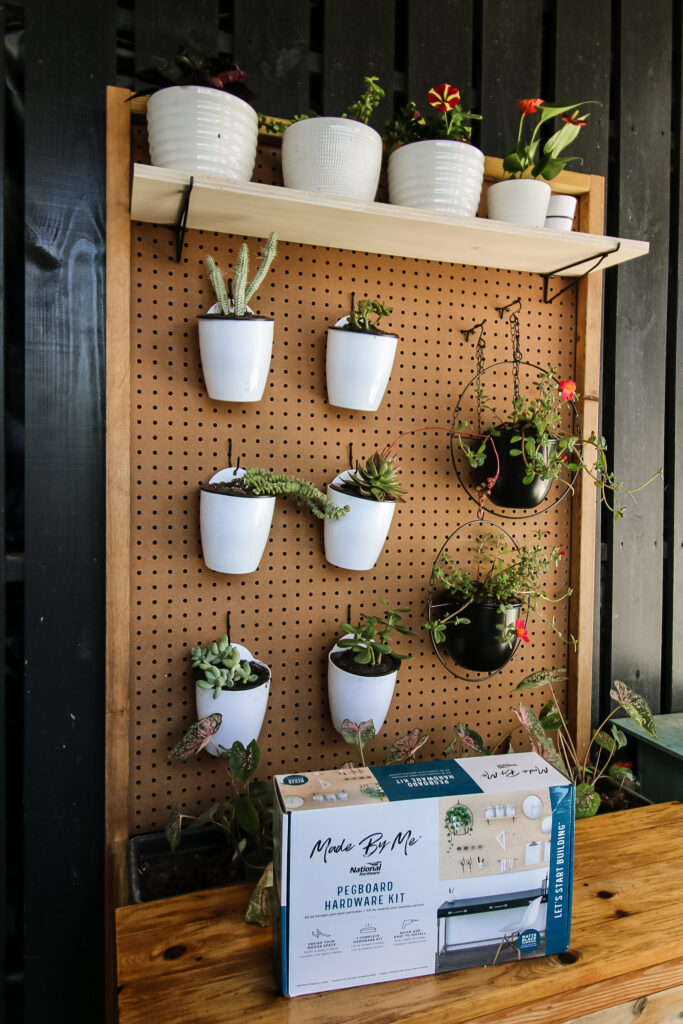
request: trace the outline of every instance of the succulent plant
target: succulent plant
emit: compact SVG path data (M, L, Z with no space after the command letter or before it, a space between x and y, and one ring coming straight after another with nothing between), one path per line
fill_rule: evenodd
M284 474L277 474L258 468L249 468L242 479L245 486L250 492L258 496L266 495L275 496L281 495L294 498L298 503L305 505L317 518L340 519L349 511L349 506L337 506L330 502L321 491L308 481L295 477L290 477Z
M228 636L224 635L218 643L214 642L207 648L198 647L191 650L192 667L204 673L204 678L197 681L197 685L202 689L213 689L215 700L223 689L233 689L256 681L258 677L253 673L249 662L240 658L239 651L229 643Z
M358 496L380 501L386 500L401 501L404 492L396 478L393 460L382 453L377 452L368 459L364 466L356 461L356 471L346 478L345 485L358 492Z
M392 308L386 306L379 300L360 299L348 315L347 328L362 333L372 333L376 331L382 319L391 314Z
M403 660L412 656L396 652L391 645L390 635L393 630L404 635L413 635L409 628L399 624L403 615L411 610L405 607L391 610L385 598L381 598L385 611L385 618L361 613L361 618L366 621L354 627L348 623L344 623L341 628L345 636L337 641L337 647L351 650L354 654L354 662L363 665L371 664L381 666L385 657Z
M237 318L245 317L248 303L262 283L277 253L277 237L272 231L266 242L261 263L251 282L247 285L249 265L249 252L247 244L243 243L239 253L231 286L232 303L215 259L209 255L205 258L205 265L222 315L227 316L233 314Z

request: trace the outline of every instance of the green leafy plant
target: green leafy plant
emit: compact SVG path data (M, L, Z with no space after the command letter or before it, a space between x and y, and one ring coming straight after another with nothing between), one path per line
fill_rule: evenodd
M560 669L549 673L543 670L527 677L516 687L517 691L531 690L546 685L550 688L551 695L538 716L522 702L515 713L528 735L532 748L560 772L576 784L576 818L592 817L600 807L601 799L595 784L606 774L622 782L633 775L621 765L609 765L614 756L627 742L624 732L612 721L609 732L605 729L619 708L656 739L656 728L652 713L644 698L621 681L615 680L609 695L617 704L593 732L584 757L580 756L571 735L566 718L561 710L552 684L566 678ZM596 754L591 762L592 751Z
M403 501L402 495L404 492L397 480L393 460L384 453L377 452L363 464L356 462L356 470L344 481L343 489L348 490L362 497L378 501Z
M191 661L193 669L203 672L203 678L197 680L197 686L203 689L213 689L215 700L223 689L238 689L258 680L258 676L252 672L250 661L241 660L239 651L229 643L228 636L224 635L218 642L212 642L206 649L199 646L191 649Z
M349 745L358 747L361 763L365 768L364 748L376 735L373 721L369 720L356 724L349 719L345 719L342 723L340 730L341 735Z
M403 107L395 117L386 123L385 134L386 147L390 150L395 144L406 144L417 141L444 138L468 143L472 130L471 120L481 120L481 116L462 109L459 89L443 82L429 90L427 99L430 105L440 112L440 116L435 114L424 116L417 110L415 102L411 101Z
M382 597L382 603L386 610L384 618L361 613L361 618L365 620L354 627L345 622L341 627L342 632L348 635L337 641L337 646L345 650L351 650L354 655L353 661L360 665L371 665L381 668L392 659L404 660L412 655L398 653L393 649L390 634L394 631L404 635L413 635L407 627L400 625L401 617L409 612L409 608L390 609L387 600Z
M246 243L242 243L236 265L233 279L229 281L227 290L215 259L209 254L205 259L205 264L215 295L222 316L232 316L239 319L247 316L247 305L263 281L277 253L277 240L275 232L271 232L266 242L261 262L251 282L247 285L249 270L249 250Z
M147 88L137 91L132 98L153 93L163 88L174 86L197 85L229 93L248 102L256 96L246 85L247 74L228 58L221 56L210 57L181 48L178 54L174 59L159 58L152 67L134 72L137 78L149 84Z
M385 305L379 300L360 299L351 311L345 328L363 333L376 333L382 319L391 314L392 308Z
M355 101L342 113L341 117L367 124L374 111L384 97L386 92L379 86L379 80L377 76L365 76L363 80L364 90L359 99ZM259 114L259 126L273 134L282 134L288 126L287 121L267 117ZM313 111L294 115L292 122L314 118L322 116Z
M329 501L321 491L308 481L264 470L260 468L249 468L241 477L204 485L204 489L217 493L262 496L283 496L289 498L306 507L319 519L328 518L334 520L341 519L349 510L349 506L338 506Z

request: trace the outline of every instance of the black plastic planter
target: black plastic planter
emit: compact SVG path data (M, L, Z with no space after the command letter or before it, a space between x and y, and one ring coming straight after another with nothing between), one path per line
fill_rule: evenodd
M446 649L455 662L465 669L481 672L495 672L502 668L511 658L515 648L515 636L505 641L500 638L504 627L513 626L520 615L522 604L511 606L505 613L500 612L497 604L471 604L461 614L470 620L469 624L448 625L446 629Z
M547 496L553 481L536 475L529 484L523 483L526 468L522 455L510 455L510 447L520 449L522 441L511 442L510 437L519 436L520 430L516 427L502 429L499 435L493 435L493 439L499 459L500 467L499 475L490 495L490 499L496 506L520 509L529 509L537 507ZM485 461L482 468L477 471L479 482L495 475L497 465L495 455L491 445L487 444ZM549 452L557 447L557 441L550 438L544 446L544 452Z

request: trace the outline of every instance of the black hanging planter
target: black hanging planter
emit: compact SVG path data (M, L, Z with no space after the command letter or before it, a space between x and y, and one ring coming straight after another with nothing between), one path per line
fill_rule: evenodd
M446 628L445 647L455 662L463 668L472 671L493 673L498 671L512 658L516 645L515 623L522 615L522 604L515 604L502 613L497 604L479 603L471 603L463 611L461 616L470 620L468 624L449 624ZM513 631L509 640L502 639L503 630L510 632L509 626ZM453 605L453 610L462 607L462 601Z
M515 509L534 509L547 497L554 478L545 479L536 474L529 483L523 483L526 467L522 455L510 455L510 448L520 450L523 443L520 439L512 443L511 437L520 437L520 428L516 425L505 425L492 435L498 457L498 461L491 445L487 443L485 460L482 467L476 471L478 484L495 475L499 465L499 475L489 495L491 502L497 506ZM549 439L543 446L543 454L546 461L551 452L557 450L557 439Z

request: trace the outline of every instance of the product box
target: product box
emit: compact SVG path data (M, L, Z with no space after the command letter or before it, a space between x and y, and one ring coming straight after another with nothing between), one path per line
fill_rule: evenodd
M574 786L537 754L522 753L402 765L289 774L275 777L275 879L281 915L275 927L276 967L285 996L324 991L562 952L568 948L570 934L574 825Z

